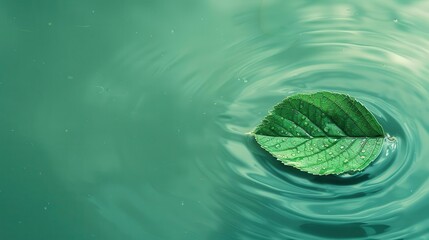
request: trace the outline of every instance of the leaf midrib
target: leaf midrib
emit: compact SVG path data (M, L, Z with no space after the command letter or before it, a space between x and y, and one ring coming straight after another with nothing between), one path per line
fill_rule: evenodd
M367 137L367 136L329 136L313 136L309 137L299 136L273 136L269 135L253 134L254 135L269 137L282 138L299 138L306 139L323 138L340 139L348 138L355 139L363 138L368 139L378 138L382 138L386 137L384 135Z

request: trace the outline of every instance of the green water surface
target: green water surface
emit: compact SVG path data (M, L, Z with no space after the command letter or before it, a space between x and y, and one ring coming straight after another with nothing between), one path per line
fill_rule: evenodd
M336 1L282 0L135 0L113 1L89 0L58 1L52 0L0 0L0 240L50 240L121 239L167 240L198 239L216 240L339 239L429 239L429 121L429 24L429 2L424 0ZM283 165L259 147L248 133L258 124L272 106L292 93L328 90L350 94L366 105L393 138L386 139L381 155L364 172L339 176L312 176Z

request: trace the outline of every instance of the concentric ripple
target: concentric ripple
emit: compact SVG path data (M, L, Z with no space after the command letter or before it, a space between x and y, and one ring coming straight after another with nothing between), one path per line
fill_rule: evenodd
M419 3L393 6L389 10L377 8L375 3L359 6L347 4L318 5L309 3L297 6L297 11L288 15L288 6L293 4L276 2L260 8L260 27L264 34L241 41L229 49L236 52L238 75L234 77L247 80L246 85L229 106L223 121L226 138L223 143L225 155L219 162L232 157L225 171L235 171L234 183L230 183L232 191L224 193L234 205L228 207L228 212L236 218L245 218L247 226L243 226L242 234L268 234L275 239L290 237L299 239L341 237L345 238L374 237L385 239L419 237L429 234L425 228L429 218L417 213L429 210L429 183L427 179L429 150L425 146L429 139L427 118L428 114L427 100L429 96L428 67L426 59L429 47L429 36L424 31L423 18L411 17L414 10L420 14ZM372 111L387 133L382 153L375 162L362 172L337 176L313 176L282 164L260 148L251 136L247 135L274 105L285 97L298 92L310 92L328 90L347 93L354 96ZM399 15L398 7L404 8Z
M0 79L3 113L3 148L5 153L4 180L0 188L7 233L32 235L32 239L45 239L53 234L52 224L63 239L73 238L174 240L187 239L229 240L340 239L423 239L429 237L429 147L429 60L429 1L390 0L368 1L334 0L319 1L299 0L206 0L159 1L127 1L119 3L89 3L85 1L69 3L27 5L9 1L13 7L0 9L5 17L0 24L12 40L4 40L4 77ZM387 133L381 155L363 172L338 176L313 176L284 165L259 147L249 134L274 105L292 94L313 92L322 90L349 94L364 104L375 116Z

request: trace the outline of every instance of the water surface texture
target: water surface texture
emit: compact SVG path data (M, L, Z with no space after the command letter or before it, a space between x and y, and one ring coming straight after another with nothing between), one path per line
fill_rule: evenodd
M429 2L424 0L337 1L229 0L151 0L99 1L0 0L0 239L14 240L79 239L136 239L159 240L205 239L211 240L349 239L429 239L429 209L429 106ZM334 91L352 95L368 107L392 138L386 139L381 155L364 172L339 176L313 176L285 166L261 149L248 134L275 104L295 92Z

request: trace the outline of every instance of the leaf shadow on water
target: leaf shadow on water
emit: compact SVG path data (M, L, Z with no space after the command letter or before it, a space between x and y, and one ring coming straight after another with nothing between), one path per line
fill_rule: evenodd
M373 224L359 223L337 224L310 223L305 223L300 226L300 229L304 232L313 235L317 232L317 236L321 237L332 238L362 238L366 237L380 234L385 232L391 227L383 224Z

